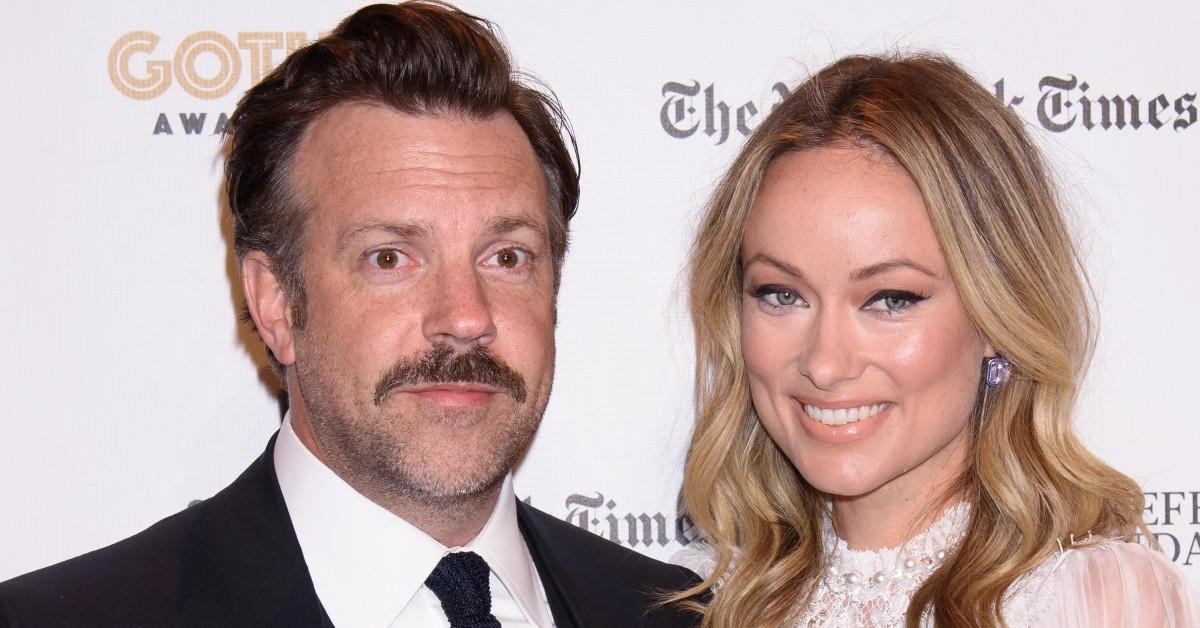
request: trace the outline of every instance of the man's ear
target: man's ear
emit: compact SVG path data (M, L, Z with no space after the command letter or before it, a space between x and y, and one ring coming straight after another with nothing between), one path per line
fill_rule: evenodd
M241 261L241 274L246 304L251 317L260 335L278 361L285 366L290 366L295 361L292 313L291 304L284 286L274 271L268 257L261 251L253 250L246 253Z

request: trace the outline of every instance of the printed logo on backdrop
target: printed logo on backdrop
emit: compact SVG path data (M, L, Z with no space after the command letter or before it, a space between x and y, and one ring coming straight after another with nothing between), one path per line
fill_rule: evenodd
M564 521L618 544L635 549L664 548L670 546L686 546L695 540L697 532L688 517L660 512L632 512L622 509L616 501L597 491L594 496L579 494L569 495L564 501L566 512ZM534 505L531 497L524 500L527 504Z
M1158 542L1164 554L1175 563L1187 568L1200 570L1200 490L1169 490L1143 493L1145 498L1143 517L1152 534Z
M1055 133L1071 131L1127 131L1172 129L1178 133L1197 124L1196 92L1139 94L1097 87L1073 75L1058 76L1046 75L1036 83L1036 98L1006 93L1005 78L993 84L993 93L1000 102L1020 112L1031 113L1042 128ZM712 83L703 87L699 80L688 82L665 82L661 91L663 99L659 114L661 127L670 136L681 140L702 135L721 145L734 133L744 138L750 135L761 117L778 105L791 91L783 82L775 82L766 101L747 100L735 105L728 104Z
M663 548L673 545L686 546L696 540L698 532L686 516L674 515L668 516L661 512L627 512L619 508L617 502L597 492L594 497L580 494L572 494L564 500L566 522L616 543L635 549ZM1184 568L1200 569L1200 491L1177 491L1146 492L1143 519L1168 559ZM193 500L188 506L196 505L201 500ZM532 505L532 498L525 498L525 502Z
M616 501L597 491L594 496L582 494L572 494L564 500L566 522L621 545L642 550L672 546L687 546L697 538L698 532L686 516L656 512L632 512L621 509ZM1200 490L1145 492L1144 520L1167 558L1185 568L1200 569ZM533 505L530 497L524 501Z
M290 53L308 42L308 36L302 32L264 31L240 32L230 35L212 31L198 31L179 38L177 42L165 41L159 34L142 30L125 33L114 42L109 52L107 67L111 84L123 95L134 101L153 101L175 90L194 106L185 111L152 110L152 117L147 120L147 130L154 135L177 136L221 134L228 119L228 113L221 108L211 108L212 101L236 96L260 80Z
M725 102L716 98L714 85L710 84L702 89L699 80L688 83L668 82L663 85L662 94L665 99L660 111L660 123L669 136L684 140L699 132L715 140L715 144L723 144L729 137L732 129L743 137L749 136L755 125L754 119L760 114L760 106L752 101L746 101L732 108ZM769 111L789 95L790 89L782 82L776 82L772 87L773 101L761 105L763 109Z
M564 518L566 522L618 544L635 549L664 548L672 545L687 546L696 539L698 534L690 520L685 516L674 515L668 516L661 512L645 513L635 513L621 510L615 500L608 499L601 493L597 492L595 497L577 494L569 495L564 502L567 512ZM194 499L188 503L188 508L200 504L204 500ZM532 496L522 501L533 506Z
M662 512L632 512L621 509L616 501L597 491L594 496L573 493L564 500L566 522L622 545L636 549L688 545L696 539L698 532L686 516L667 515ZM1168 558L1181 566L1200 569L1200 490L1145 492L1144 521ZM532 498L525 498L526 503L532 504Z

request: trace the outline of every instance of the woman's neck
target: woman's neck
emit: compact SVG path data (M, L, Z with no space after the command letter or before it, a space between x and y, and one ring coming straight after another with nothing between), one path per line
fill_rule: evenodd
M833 525L837 536L845 540L849 548L855 550L874 550L897 547L931 524L946 507L958 499L952 498L897 500L885 505L865 504L858 498L834 498Z
M866 494L855 496L833 496L832 503L833 526L837 536L845 540L849 548L857 550L874 550L897 547L930 525L947 506L962 500L964 496L958 483L966 463L964 455L961 460L946 465L933 473L919 474L906 474Z

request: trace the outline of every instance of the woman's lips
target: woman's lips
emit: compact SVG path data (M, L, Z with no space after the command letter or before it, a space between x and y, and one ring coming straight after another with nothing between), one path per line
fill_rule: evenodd
M854 442L865 438L880 429L896 404L889 402L865 403L850 402L846 403L838 403L822 402L827 405L819 405L793 398L800 413L800 426L809 437L817 441L836 445ZM840 407L827 407L834 405Z
M892 404L886 402L834 408L828 408L809 403L802 402L802 408L809 417L822 424L835 427L871 418L889 408Z

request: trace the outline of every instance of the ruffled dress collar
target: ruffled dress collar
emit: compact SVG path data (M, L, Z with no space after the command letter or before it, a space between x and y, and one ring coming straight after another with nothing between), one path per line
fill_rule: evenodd
M800 616L799 626L849 626L882 627L903 626L909 602L917 589L954 551L965 533L970 514L970 505L964 501L947 507L929 527L899 546L877 550L852 550L833 530L832 522L827 518L823 527L823 546L827 548L829 569L819 582L811 602Z

